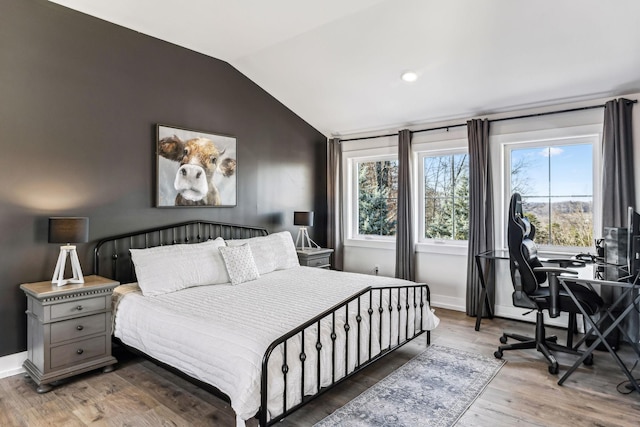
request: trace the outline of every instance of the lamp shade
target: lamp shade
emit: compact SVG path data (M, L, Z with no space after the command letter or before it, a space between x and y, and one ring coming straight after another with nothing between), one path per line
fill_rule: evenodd
M89 220L85 217L51 217L49 220L49 232L48 239L49 243L84 243L88 241L88 230Z
M313 226L314 212L295 211L294 214L294 225L303 226Z

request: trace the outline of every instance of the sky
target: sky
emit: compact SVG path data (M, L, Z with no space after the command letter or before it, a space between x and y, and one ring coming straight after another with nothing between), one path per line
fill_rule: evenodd
M593 147L589 144L581 144L579 145L555 146L544 148L539 147L511 150L511 162L512 168L519 164L524 164L523 172L517 178L523 186L522 196L553 196L555 201L572 199L576 200L580 196L587 196L591 198L593 191L593 171L592 167Z

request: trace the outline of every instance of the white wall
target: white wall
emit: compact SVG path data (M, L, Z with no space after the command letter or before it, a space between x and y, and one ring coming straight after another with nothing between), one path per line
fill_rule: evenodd
M3 378L15 375L26 371L22 368L22 364L27 358L27 351L18 353L11 354L1 357L0 358L0 379Z
M430 287L433 306L465 311L467 248L443 244L416 244L416 281L427 283ZM603 109L594 109L571 113L564 113L526 119L492 122L490 131L494 187L496 204L494 208L497 247L506 246L501 222L502 214L508 208L501 203L504 186L502 180L503 175L500 143L514 135L548 129L559 129L574 126L589 126L601 128L603 119ZM346 271L373 274L375 265L379 267L379 274L392 277L395 273L395 243L389 242L380 244L345 239L344 266ZM512 286L508 273L508 266L505 262L499 269L496 279L497 286L495 314L499 316L522 319L523 310L514 308L511 301ZM483 116L491 119L603 104L614 97L564 105ZM396 146L395 137L356 141L343 143L343 152L352 154L363 149ZM461 134L466 139L466 127L443 131L429 132L414 134L413 144L446 139L456 140ZM640 104L636 104L633 109L634 155L634 164L640 164ZM640 203L640 172L636 172L636 199ZM424 125L415 129L444 126L455 122ZM630 94L623 97L630 99L640 99L640 94ZM566 325L566 321L561 318L550 322ZM534 316L530 314L529 319L534 321Z

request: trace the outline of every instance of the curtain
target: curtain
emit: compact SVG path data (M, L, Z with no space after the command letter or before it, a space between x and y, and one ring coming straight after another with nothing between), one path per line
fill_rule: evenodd
M415 277L414 266L414 243L412 219L412 170L413 158L411 140L411 131L404 129L399 132L398 149L398 158L399 162L398 175L397 213L396 234L396 268L395 277L399 278L414 281Z
M474 119L467 122L469 154L469 231L466 302L466 314L472 316L477 316L477 305L480 294L481 286L478 271L475 260L475 254L494 249L494 227L492 185L489 143L489 120ZM495 295L494 289L486 289L491 300L491 306L493 306ZM487 283L494 283L492 279Z
M343 244L344 238L343 229L343 216L342 207L343 203L342 160L342 152L339 138L328 139L327 158L327 209L328 215L327 228L327 239L328 247L334 249L332 267L337 270L343 270Z
M602 195L603 211L603 227L627 227L627 209L630 205L636 209L635 200L632 125L632 112L633 102L626 99L609 100L605 105L602 148L603 158ZM631 338L638 341L640 320L638 316L630 315L623 322L623 326ZM611 303L621 295L622 289L604 286L601 291L602 298L607 303ZM631 301L624 301L621 306L625 306ZM628 300L633 296L629 295Z
M603 207L603 226L610 227L625 227L627 223L627 208L632 205L635 209L635 196L633 154L632 121L631 115L633 103L625 99L610 100L605 104L602 148L603 156L603 175L602 179Z

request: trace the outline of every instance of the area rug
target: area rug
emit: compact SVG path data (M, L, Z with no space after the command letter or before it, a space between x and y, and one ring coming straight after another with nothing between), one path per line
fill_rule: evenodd
M348 403L318 423L313 427L328 427L332 426L349 427L392 426L396 427L453 426L490 382L506 361L433 344L423 352Z

